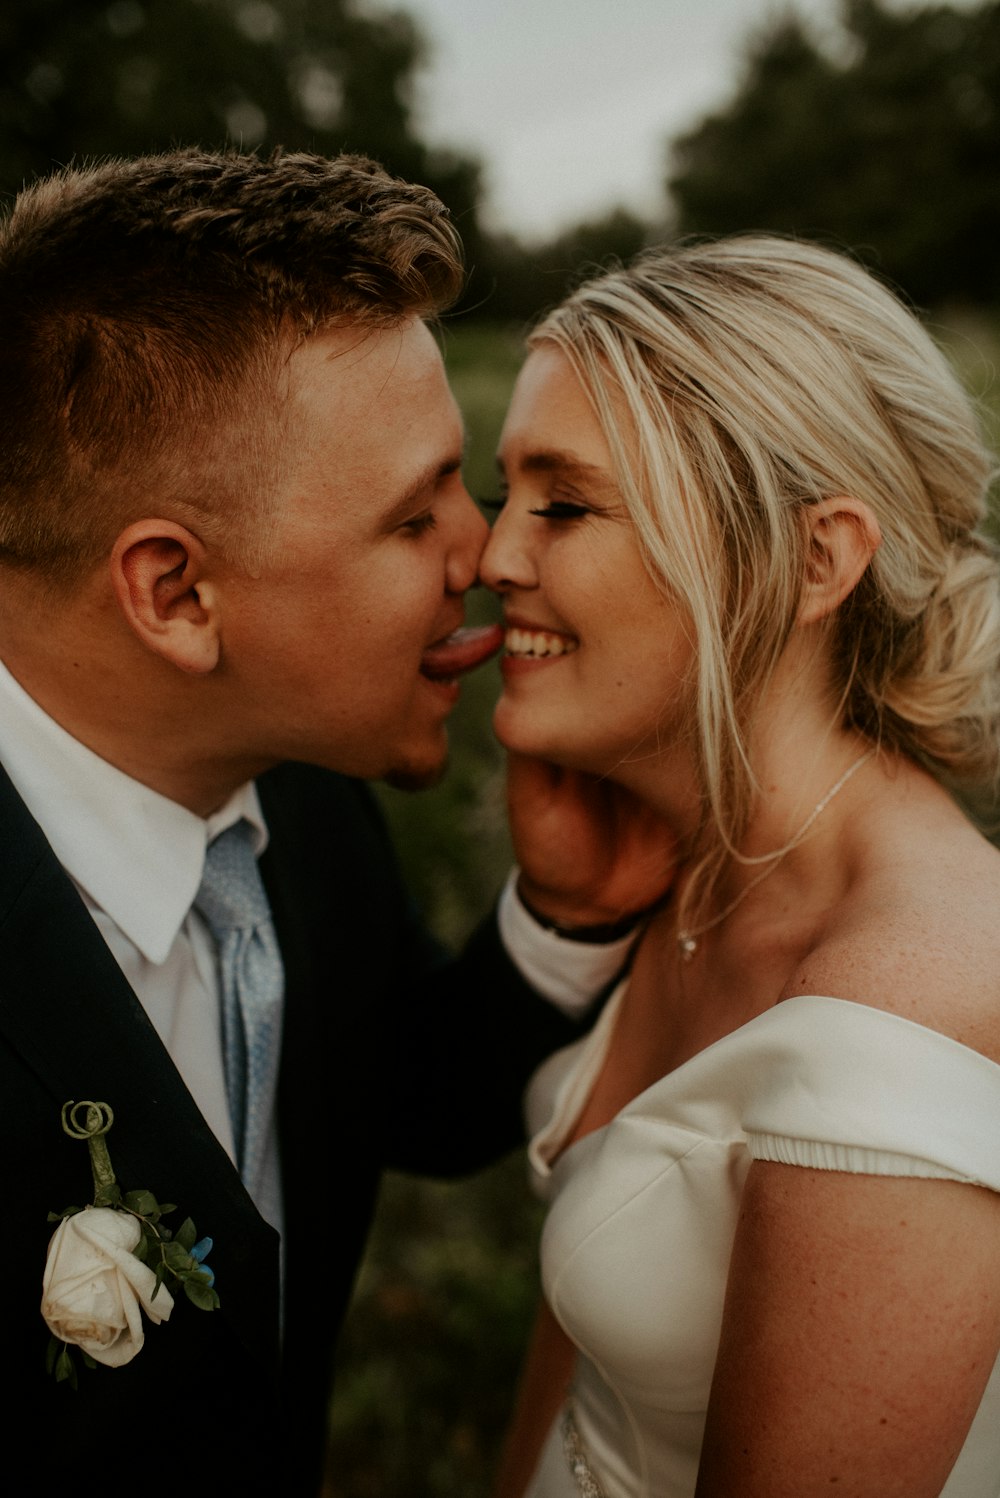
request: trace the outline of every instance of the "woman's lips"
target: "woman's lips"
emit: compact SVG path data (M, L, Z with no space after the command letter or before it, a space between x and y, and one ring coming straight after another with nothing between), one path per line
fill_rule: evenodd
M433 681L450 681L475 668L497 653L504 644L504 631L499 624L459 628L444 639L428 647L423 654L420 667L421 674Z

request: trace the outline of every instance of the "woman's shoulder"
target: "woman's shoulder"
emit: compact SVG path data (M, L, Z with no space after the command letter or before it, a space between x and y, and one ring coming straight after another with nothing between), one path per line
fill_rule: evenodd
M890 830L862 862L846 894L798 963L781 997L815 992L889 1011L946 1035L1000 1063L1000 853L957 812L954 818L943 818L919 837Z

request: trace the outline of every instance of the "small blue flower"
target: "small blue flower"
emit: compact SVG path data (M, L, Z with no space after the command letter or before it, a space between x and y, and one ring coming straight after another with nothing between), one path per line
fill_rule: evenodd
M214 1286L215 1276L211 1268L204 1262L214 1245L212 1237L204 1237L191 1248L190 1254L199 1266L199 1271L206 1279L210 1287Z

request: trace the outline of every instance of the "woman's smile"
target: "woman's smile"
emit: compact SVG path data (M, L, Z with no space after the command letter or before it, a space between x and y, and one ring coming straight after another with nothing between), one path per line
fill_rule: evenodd
M493 719L497 735L508 748L602 775L640 755L645 758L674 739L678 704L692 664L690 633L679 610L654 581L645 564L619 490L610 449L590 404L566 357L544 345L530 353L517 383L499 447L506 494L481 563L481 579L504 598L505 648L502 667L505 689Z

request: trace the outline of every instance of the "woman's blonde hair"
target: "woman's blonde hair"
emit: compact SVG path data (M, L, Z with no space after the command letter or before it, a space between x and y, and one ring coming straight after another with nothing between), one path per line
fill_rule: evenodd
M750 743L754 712L796 618L806 563L802 506L842 494L866 501L881 527L882 543L860 583L830 624L843 720L884 746L909 754L946 780L990 781L1000 766L1000 595L994 548L979 534L992 468L970 402L930 337L892 294L849 258L809 244L769 237L739 237L651 252L582 286L532 332L530 343L556 345L570 361L590 398L612 451L616 475L652 573L689 614L696 647L692 732L705 795L703 849L717 866L740 846L755 792Z

